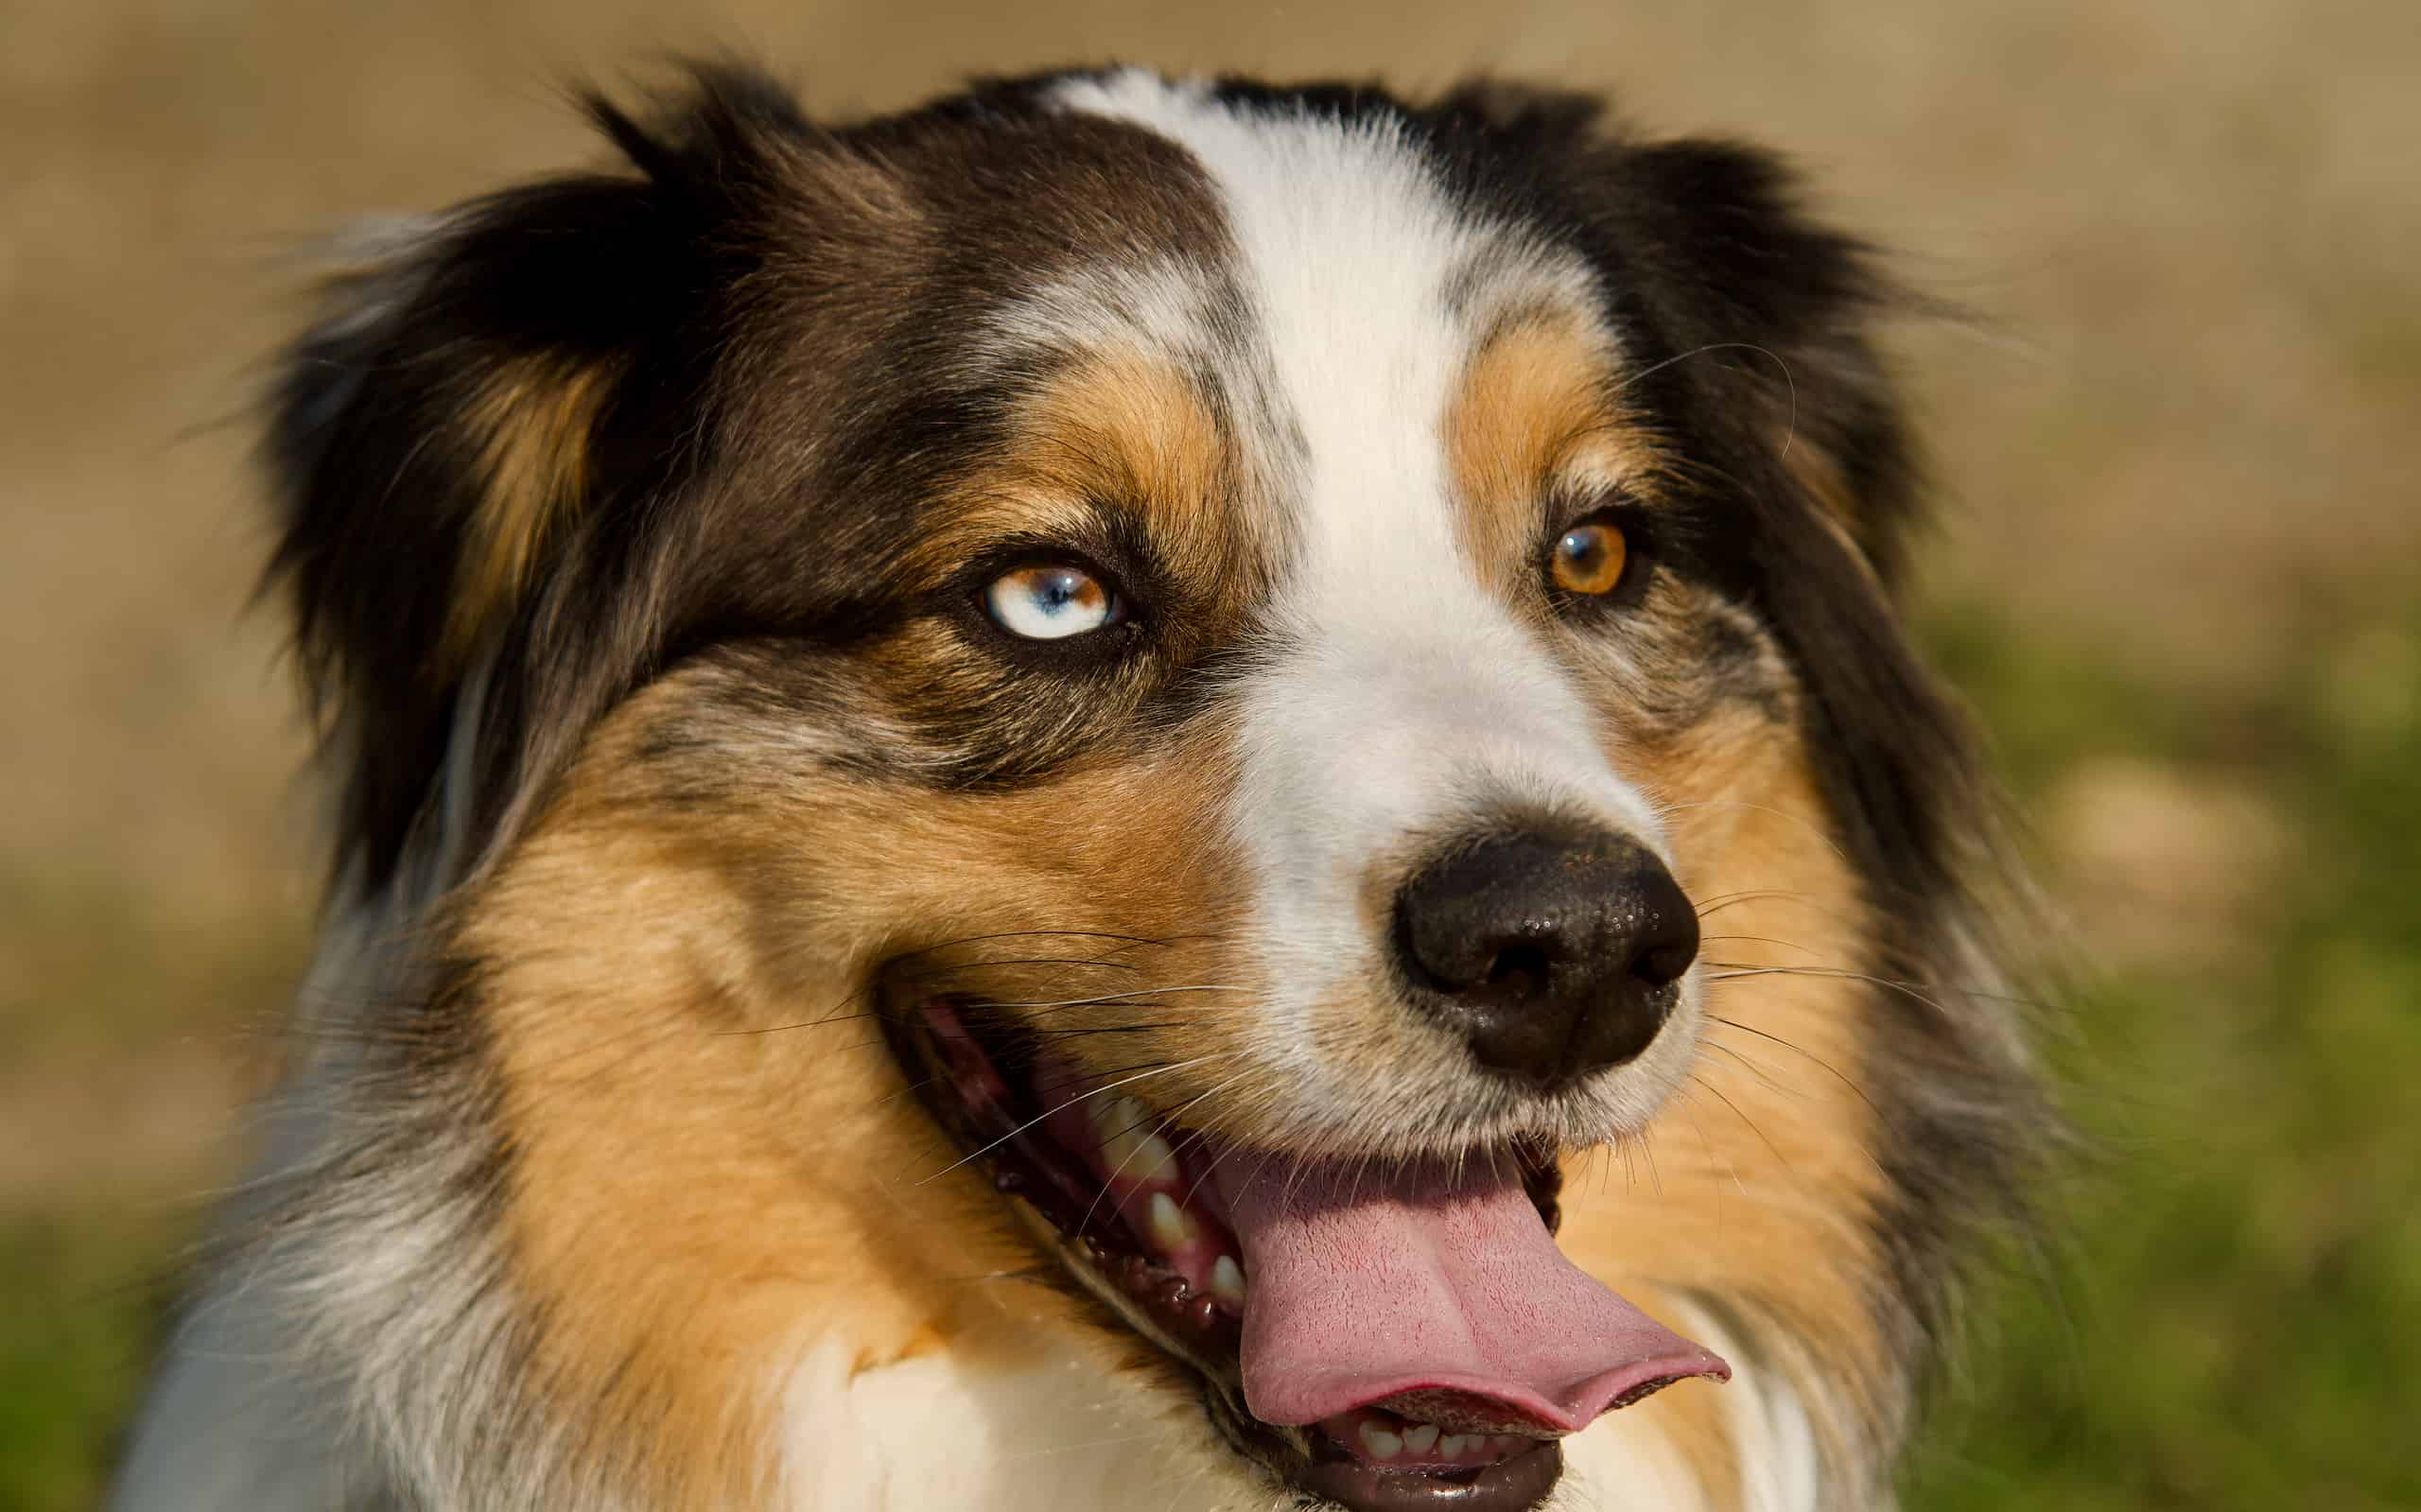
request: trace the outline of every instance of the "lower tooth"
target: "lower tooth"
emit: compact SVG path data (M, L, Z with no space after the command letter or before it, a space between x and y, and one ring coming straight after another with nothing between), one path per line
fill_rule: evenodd
M1215 1262L1210 1275L1210 1289L1213 1296L1223 1303L1239 1310L1245 1305L1245 1280L1240 1267L1232 1257L1221 1255Z
M1395 1457L1402 1449L1404 1441L1401 1436L1381 1427L1377 1423L1366 1421L1361 1427L1360 1435L1365 1447L1373 1458L1384 1460Z

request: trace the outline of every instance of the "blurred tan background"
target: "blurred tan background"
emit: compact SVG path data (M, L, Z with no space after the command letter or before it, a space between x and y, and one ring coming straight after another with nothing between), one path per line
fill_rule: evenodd
M1790 149L1838 217L1901 252L1904 272L1982 317L1899 333L1951 506L1926 581L1925 631L1993 724L2092 965L2058 1047L2097 1155L2054 1198L2055 1252L1978 1298L1979 1329L1916 1465L1910 1500L1925 1506L2421 1506L2400 1400L2421 1379L2421 1142L2400 1082L2421 1056L2421 571L2413 430L2421 407L2421 13L2407 0L2305 4L1720 3L1120 6L1054 0L988 9L740 1L684 9L627 4L0 0L0 1509L84 1506L156 1322L153 1279L243 1149L238 1118L305 942L316 862L301 736L271 617L244 612L265 541L246 470L245 396L290 317L290 253L357 214L439 206L512 178L597 158L561 101L563 81L647 79L664 51L736 50L767 61L828 114L903 105L965 75L1113 59L1275 75L1374 74L1415 93L1475 70L1607 88L1646 127L1747 134Z

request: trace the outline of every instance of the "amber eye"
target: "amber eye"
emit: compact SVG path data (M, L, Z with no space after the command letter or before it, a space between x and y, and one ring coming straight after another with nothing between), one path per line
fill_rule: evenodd
M1576 526L1564 532L1555 545L1551 569L1555 585L1567 592L1591 596L1609 594L1622 582L1629 554L1627 537L1617 526L1600 521Z
M1118 605L1109 588L1084 568L1067 564L1038 564L1012 569L992 580L984 590L983 602L988 617L1004 631L1026 639L1061 639L1098 630L1117 618Z

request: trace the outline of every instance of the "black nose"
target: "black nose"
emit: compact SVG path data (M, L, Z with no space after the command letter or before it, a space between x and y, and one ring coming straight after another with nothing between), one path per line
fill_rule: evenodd
M1412 878L1397 896L1397 948L1419 999L1462 1033L1480 1064L1547 1090L1639 1055L1656 1036L1679 994L1676 984L1697 953L1699 930L1694 908L1665 868L1641 845L1610 834L1521 830L1449 846Z

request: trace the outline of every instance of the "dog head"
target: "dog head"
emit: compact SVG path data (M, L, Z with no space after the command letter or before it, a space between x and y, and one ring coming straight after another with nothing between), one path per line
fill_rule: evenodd
M1015 1354L976 1276L1049 1266L1056 1291L1012 1332L1082 1336L1133 1367L1122 1388L1191 1414L1213 1475L1372 1506L1529 1506L1557 1478L1557 1440L1660 1385L1733 1368L1687 1332L1710 1313L1779 1319L1760 1357L1822 1357L1803 1389L1842 1475L1872 1475L1941 1291L1940 1234L2009 1164L2018 1062L1990 1012L1911 1013L1869 986L1959 956L1977 811L1962 729L1904 641L1890 603L1912 507L1907 447L1867 330L1886 296L1857 247L1807 222L1770 160L1732 145L1625 139L1580 98L1475 86L1418 108L1364 88L1176 83L1130 70L995 83L906 115L825 129L758 79L712 74L650 122L597 108L626 165L502 193L379 247L287 366L270 451L287 509L281 561L344 772L342 889L427 925L377 1056L388 1093L363 1123L485 1173L459 1222L493 1281L498 1412L546 1422L553 1472L757 1496L784 1475L782 1363L837 1341L854 1375L932 1352ZM1694 1105L1742 1124L1628 1209L1559 1192L1565 1160L1654 1142ZM477 1485L498 1458L424 1420L402 1386L379 1397L417 1480ZM1849 1088L1791 1063L1787 1096L1704 1076L1747 1034L1786 1042ZM1722 1166L1814 1184L1719 1240Z

